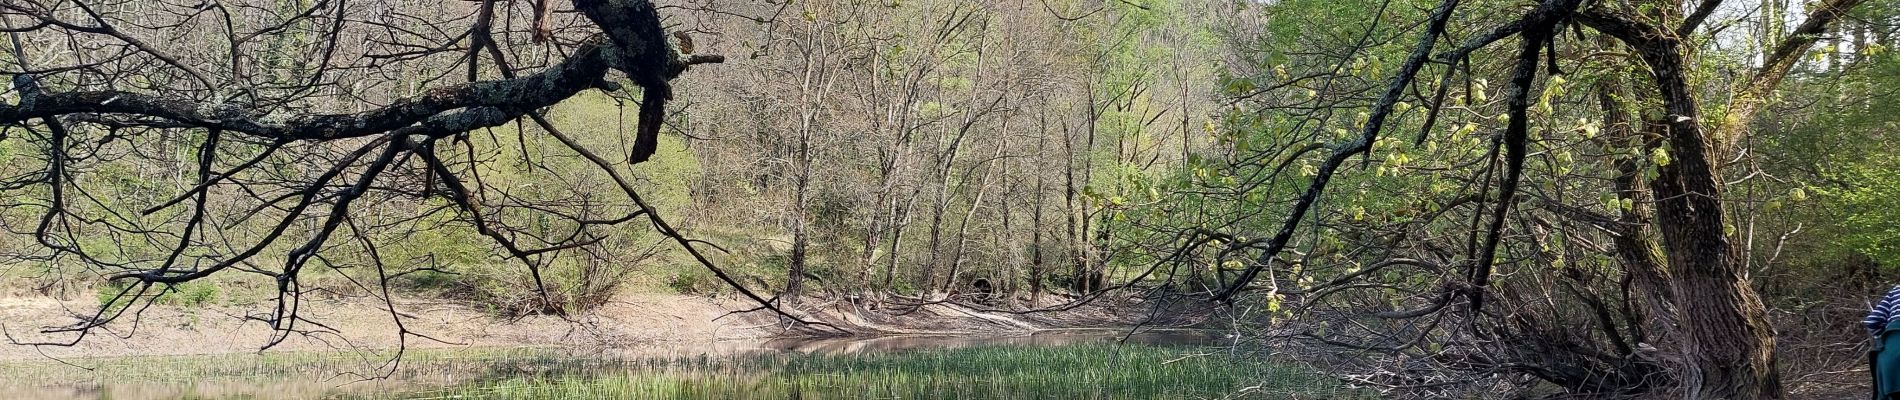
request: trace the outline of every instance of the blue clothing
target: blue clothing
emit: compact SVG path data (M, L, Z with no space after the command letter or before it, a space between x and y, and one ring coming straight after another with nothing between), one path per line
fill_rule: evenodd
M1900 284L1888 291L1884 297L1872 307L1869 314L1863 322L1864 327L1869 331L1870 335L1877 336L1887 326L1888 322L1896 317L1896 311L1900 311Z
M1874 400L1891 400L1900 399L1900 319L1889 320L1887 325L1875 336L1870 351L1870 371L1873 377Z

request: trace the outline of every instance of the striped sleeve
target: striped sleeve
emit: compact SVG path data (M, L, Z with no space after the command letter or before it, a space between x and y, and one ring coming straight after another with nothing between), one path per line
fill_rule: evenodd
M1880 301L1873 306L1863 323L1871 335L1878 335L1886 325L1900 306L1900 286L1896 286L1887 292Z

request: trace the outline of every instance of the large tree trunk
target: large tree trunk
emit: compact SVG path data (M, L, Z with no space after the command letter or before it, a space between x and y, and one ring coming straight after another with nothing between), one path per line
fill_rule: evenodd
M1723 195L1715 160L1746 131L1754 113L1767 103L1772 90L1830 25L1864 0L1828 0L1814 7L1806 20L1763 57L1765 61L1728 106L1723 121L1714 121L1715 136L1704 131L1698 104L1684 68L1691 65L1681 46L1682 35L1693 33L1700 20L1692 19L1681 27L1667 28L1633 17L1595 9L1581 14L1579 20L1630 45L1649 68L1664 110L1660 120L1649 122L1661 128L1662 150L1676 161L1657 166L1658 175L1651 183L1657 211L1656 222L1669 265L1686 360L1690 366L1682 374L1689 399L1777 399L1783 396L1775 359L1775 340L1763 303L1750 284L1738 250L1729 242L1722 200Z
M1764 62L1727 108L1724 120L1713 123L1717 135L1707 134L1684 68L1690 64L1681 47L1682 35L1692 34L1701 20L1692 18L1681 27L1667 28L1635 17L1594 9L1581 14L1579 20L1628 44L1649 68L1664 110L1660 120L1649 122L1660 127L1661 149L1675 162L1658 162L1657 176L1651 183L1657 213L1655 222L1663 240L1688 368L1682 372L1688 399L1777 399L1783 396L1775 359L1775 339L1762 302L1751 286L1737 250L1729 241L1718 172L1714 160L1747 131L1746 126L1784 76L1830 25L1863 0L1828 0L1814 7L1807 20L1765 55ZM1663 6L1652 10L1672 10Z
M1652 70L1664 107L1665 148L1674 161L1658 167L1658 175L1652 183L1658 214L1656 220L1671 270L1685 348L1692 368L1685 372L1684 382L1690 398L1729 399L1777 399L1783 396L1774 356L1775 340L1763 304L1749 283L1726 233L1721 189L1711 155L1713 143L1700 127L1700 114L1683 69L1685 62L1675 37L1660 34L1647 44L1634 46Z

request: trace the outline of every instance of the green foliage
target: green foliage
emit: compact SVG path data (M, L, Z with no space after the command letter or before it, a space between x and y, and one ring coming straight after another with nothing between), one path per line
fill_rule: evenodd
M421 265L443 270L403 274L399 281L407 287L467 300L501 314L514 315L549 312L562 313L582 311L605 303L648 263L666 258L659 235L640 217L597 233L607 237L596 252L570 250L529 258L534 268L508 255L489 238L479 234L461 214L437 211L424 214L409 225L418 228L379 251L395 272ZM637 210L611 178L580 157L563 156L563 145L534 125L508 125L471 139L473 153L496 160L479 166L477 173L485 184L517 201L577 207L596 219L619 218ZM564 134L592 149L628 149L635 123L624 106L638 103L589 91L552 108L548 119ZM699 177L699 165L679 137L663 134L654 158L621 173L647 204L663 212L688 209L688 190ZM496 207L484 210L484 218L543 236L558 236L579 228L570 222L558 222L543 210L526 207ZM453 206L445 199L430 199L414 206L421 210L447 210ZM624 159L623 153L608 152L599 155L609 159ZM546 246L530 241L528 247ZM541 286L535 285L537 269Z
M1858 68L1834 77L1813 80L1799 79L1789 82L1787 103L1803 103L1804 108L1779 114L1784 131L1779 135L1765 137L1763 150L1767 155L1769 172L1785 179L1787 183L1754 182L1752 187L1762 210L1775 216L1776 229L1785 231L1800 227L1803 232L1790 238L1789 264L1816 271L1818 276L1836 276L1840 265L1853 265L1855 260L1867 260L1889 272L1900 270L1900 228L1892 222L1900 219L1900 153L1885 144L1900 139L1900 106L1882 93L1900 83L1900 57L1887 51L1868 51ZM1812 114L1806 110L1827 110Z
M1845 234L1835 238L1837 245L1870 258L1878 264L1890 268L1900 268L1900 224L1893 223L1900 220L1900 162L1889 155L1882 160L1860 165L1846 166L1829 174L1828 178L1837 182L1854 182L1847 185L1818 185L1815 192L1822 197L1820 207L1824 213L1838 218L1832 220ZM1796 202L1807 196L1797 188L1786 195L1787 201Z
M666 279L665 285L668 289L676 293L691 295L706 295L721 292L725 289L729 289L708 272L695 270L675 271Z
M565 259L538 266L541 286L536 286L535 272L517 263L501 264L487 268L473 268L461 275L476 303L502 316L516 316L534 314L566 314L580 312L606 304L626 281L626 270L613 270L600 262L571 259Z
M99 304L111 304L105 311L111 313L127 307L143 307L147 301L165 305L188 307L199 307L212 305L220 299L220 290L217 284L204 281L193 281L174 285L154 285L141 294L139 287L131 287L128 292L128 284L116 282L95 286L96 298Z

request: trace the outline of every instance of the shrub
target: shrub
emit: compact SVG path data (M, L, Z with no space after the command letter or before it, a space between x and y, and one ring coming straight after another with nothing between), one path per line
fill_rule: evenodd
M170 285L157 284L140 295L138 287L126 292L128 283L120 282L111 282L95 286L98 303L104 305L111 302L112 311L146 300L154 301L158 304L188 307L196 307L210 305L220 298L220 290L217 284L200 280Z

